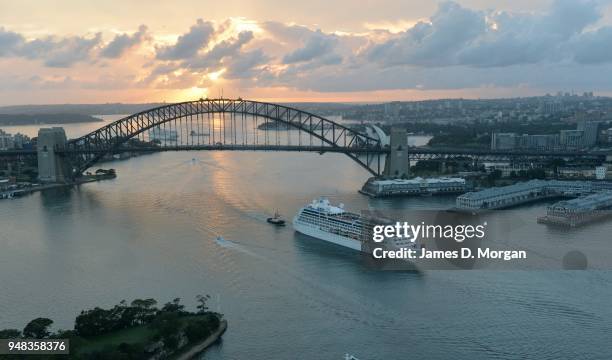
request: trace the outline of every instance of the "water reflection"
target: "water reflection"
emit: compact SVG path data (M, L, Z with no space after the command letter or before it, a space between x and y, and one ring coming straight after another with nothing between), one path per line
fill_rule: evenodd
M178 296L193 307L195 294L210 293L219 303L230 324L222 344L203 355L207 359L253 359L290 358L335 359L350 351L363 359L408 358L446 359L450 353L458 359L560 358L595 358L612 350L608 337L612 310L607 301L612 295L612 275L608 272L522 272L442 271L419 274L374 271L362 264L359 255L295 234L289 226L283 229L270 226L264 219L276 208L290 219L302 205L323 194L355 211L370 208L443 208L452 205L453 198L368 199L356 192L370 174L342 154L185 152L151 154L112 164L118 171L118 179L38 194L0 204L0 327L22 327L25 322L37 316L53 317L58 327L67 328L81 309L115 304L123 299L153 297L163 302ZM513 241L528 247L533 237L542 237L551 244L575 241L578 236L543 227L528 219L541 211L544 205L522 208L506 226L514 232ZM583 230L582 236L601 236L610 230L600 225ZM220 234L227 242L215 241Z

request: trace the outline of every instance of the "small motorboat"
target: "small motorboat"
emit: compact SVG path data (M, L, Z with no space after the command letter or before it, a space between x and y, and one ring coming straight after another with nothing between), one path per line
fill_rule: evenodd
M267 218L267 222L274 225L279 226L285 226L285 221L280 215L277 210L276 212L275 210L274 216L272 217Z

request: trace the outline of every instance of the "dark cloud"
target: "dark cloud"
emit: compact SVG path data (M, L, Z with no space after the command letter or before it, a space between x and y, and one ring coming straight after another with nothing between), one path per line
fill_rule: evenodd
M24 40L23 36L17 33L6 30L2 27L0 27L0 57L5 56L10 56L14 55L16 50L23 44Z
M584 64L596 64L612 62L612 27L604 27L595 31L584 34L574 41L572 45L572 49L574 53L574 59L577 63Z
M383 43L373 46L368 55L369 59L388 66L407 64L425 66L445 66L455 62L454 54L478 37L484 35L486 31L485 14L465 8L454 2L444 2L439 5L437 12L431 17L430 22L421 21L411 28L398 36Z
M284 64L291 64L313 60L314 58L329 54L333 51L337 43L337 39L334 36L323 34L320 30L310 35L304 46L284 56L283 61Z
M570 44L577 38L585 34L585 28L598 20L601 16L597 4L591 1L576 1L558 0L553 3L549 12L545 14L515 14L504 12L491 14L490 19L497 29L489 29L487 33L459 51L456 57L456 63L465 65L486 67L503 66L544 62L559 62L571 57L568 53ZM597 49L584 50L588 51L597 51Z
M53 67L67 67L79 61L87 60L90 56L90 52L101 42L101 34L97 34L92 38L81 37L77 36L64 38L50 37L27 41L23 35L14 32L8 31L0 27L0 56L5 56L22 57L33 60L42 60L46 66Z
M125 34L118 35L100 51L100 56L108 58L118 58L120 57L131 48L138 45L150 37L147 34L148 29L145 25L141 25L136 33L131 34L133 35Z
M202 19L198 19L195 25L192 26L188 32L180 36L175 44L170 46L161 47L157 49L157 58L161 60L179 60L191 58L197 54L199 50L207 45L215 31L212 23L203 21Z
M243 31L235 38L224 40L217 44L209 51L186 61L184 65L187 67L195 69L207 69L211 67L218 67L224 58L232 56L243 56L240 52L242 47L253 39L253 33L250 31Z
M100 88L124 85L176 88L207 85L210 80L207 74L225 69L221 76L247 86L285 87L314 91L363 91L409 89L452 89L486 87L558 88L591 89L612 89L612 82L603 75L612 71L612 25L601 26L603 0L551 0L550 7L542 12L517 12L471 9L451 1L441 2L433 15L400 33L373 31L361 34L327 33L304 26L270 22L258 24L264 31L234 33L234 19L214 24L200 19L172 45L158 47L141 68L151 72L143 80L140 71L123 84L119 77L105 85L100 78ZM115 62L98 60L121 57L148 38L148 31L144 25L135 33L118 35L104 43L100 36L47 37L29 40L23 35L0 27L0 57L19 57L41 61L45 66L67 67L79 62L93 62L114 66ZM51 79L50 86L68 86L72 81ZM10 84L17 84L18 80L7 78ZM88 86L95 88L97 81L92 81Z
M101 34L97 33L93 38L88 38L76 36L63 38L59 38L50 37L43 39L37 39L24 43L18 50L18 54L29 59L42 60L46 66L53 67L68 67L77 62L88 60L93 49L101 43Z
M558 62L568 57L567 51L568 45L573 38L584 33L585 29L601 18L601 10L595 0L555 0L547 13L535 14L500 12L486 12L470 10L454 2L444 2L440 4L437 11L428 22L420 22L410 29L383 43L372 46L367 53L369 59L384 66L405 65L414 65L428 67L463 65L479 67L490 67L537 63L545 61ZM597 49L584 49L586 52Z
M224 78L231 79L246 79L256 77L258 73L257 69L263 65L267 64L271 59L260 49L251 51L242 53L238 56L232 57L226 64L225 62L226 71L223 75Z

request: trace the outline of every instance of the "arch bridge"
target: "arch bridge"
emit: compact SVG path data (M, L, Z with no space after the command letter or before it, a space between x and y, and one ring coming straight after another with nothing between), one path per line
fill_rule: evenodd
M67 141L64 146L54 146L54 152L63 158L64 165L73 177L78 176L97 162L114 153L186 150L247 150L335 152L345 154L374 175L381 175L384 170L384 159L390 148L381 145L381 140L320 116L284 105L240 99L202 99L166 105L140 112L115 121L86 135Z
M322 153L333 152L345 154L375 176L403 177L409 175L410 161L429 160L444 161L460 159L471 159L475 161L543 161L554 158L605 160L609 153L581 152L502 151L466 149L447 149L420 147L408 147L405 130L392 129L389 139L381 130L363 133L339 123L311 113L291 107L277 104L239 99L222 99L202 99L166 105L143 111L115 121L79 138L67 140L62 128L40 129L38 139L37 150L0 151L0 158L5 160L30 156L38 156L39 179L43 181L58 182L70 181L98 162L114 154L124 153L190 150L261 151L306 151Z

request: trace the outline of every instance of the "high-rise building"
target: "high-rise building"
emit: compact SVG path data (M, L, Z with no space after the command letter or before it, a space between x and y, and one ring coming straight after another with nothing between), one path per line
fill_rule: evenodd
M560 145L566 148L574 149L583 147L584 145L583 134L583 130L561 130L560 132L559 139Z
M0 129L0 150L3 150L10 149L14 148L14 140L12 135L7 133Z
M556 101L551 101L553 102L544 102L541 106L541 112L545 113L546 114L553 114L562 111L562 105L560 102Z
M522 149L528 149L548 151L553 150L559 147L559 135L555 134L533 135L524 134L518 138L518 147Z
M517 134L513 133L493 133L491 139L491 150L511 150L516 148L517 144L517 138L518 140Z
M591 121L586 119L581 119L578 123L577 130L583 131L583 146L588 147L592 147L597 143L599 126L599 122L595 121Z
M23 146L30 142L30 138L24 134L18 133L13 136L14 147L17 149L21 149L25 147Z

